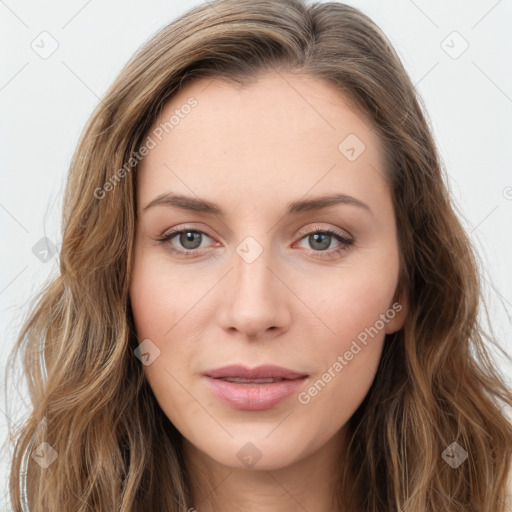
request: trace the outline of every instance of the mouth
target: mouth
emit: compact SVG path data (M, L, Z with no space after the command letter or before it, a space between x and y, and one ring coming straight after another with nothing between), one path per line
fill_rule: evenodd
M256 411L269 409L284 401L297 391L303 386L309 375L273 365L260 366L252 369L239 365L232 365L204 372L203 377L214 395L223 403L235 409Z

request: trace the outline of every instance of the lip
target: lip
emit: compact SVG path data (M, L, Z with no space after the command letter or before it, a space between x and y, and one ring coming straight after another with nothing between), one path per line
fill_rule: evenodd
M262 365L251 369L242 365L230 365L206 371L202 374L212 378L236 378L236 377L249 379L268 378L272 378L295 379L307 376L307 374L294 371L280 366L272 365Z
M272 408L285 400L297 391L309 377L308 375L275 365L263 365L251 369L241 365L231 365L203 372L203 377L213 393L219 400L235 409L242 410L264 410ZM263 379L284 379L271 383L239 383L222 380L222 378Z

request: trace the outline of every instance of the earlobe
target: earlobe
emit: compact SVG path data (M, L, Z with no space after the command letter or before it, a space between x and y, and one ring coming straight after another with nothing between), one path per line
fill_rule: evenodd
M392 302L389 307L388 311L386 315L390 320L386 323L385 332L387 334L391 334L403 328L408 311L407 293L403 290L400 292L396 292Z

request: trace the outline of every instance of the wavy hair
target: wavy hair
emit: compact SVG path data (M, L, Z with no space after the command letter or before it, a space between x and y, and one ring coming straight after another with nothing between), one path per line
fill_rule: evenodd
M478 259L451 201L446 179L423 104L392 45L376 24L358 9L337 2L306 4L304 0L217 0L194 8L159 30L128 62L93 113L81 135L70 165L64 198L62 243L58 275L48 281L31 307L9 359L11 366L21 353L32 407L27 419L9 435L14 445L10 477L10 496L15 511L22 511L20 487L23 454L46 441L58 456L46 470L29 457L26 490L31 511L185 512L190 499L190 486L179 433L159 407L133 351L138 345L128 291L132 266L136 213L135 195L138 152L166 100L191 80L201 77L219 77L244 86L268 71L302 73L335 84L359 114L369 121L385 146L386 177L394 202L401 260L399 284L406 290L409 312L403 329L386 337L378 372L367 396L349 421L347 461L341 461L337 494L340 509L351 512L447 512L458 511L503 512L512 451L512 428L502 408L512 405L512 394L497 369L487 341L493 341L477 318L480 306L485 305ZM455 470L440 455L454 441L466 450L469 457ZM48 379L39 365L41 341Z

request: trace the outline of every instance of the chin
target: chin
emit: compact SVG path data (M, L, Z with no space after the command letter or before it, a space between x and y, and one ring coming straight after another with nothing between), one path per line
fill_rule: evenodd
M197 443L193 443L189 440L193 447L189 446L194 452L198 450L212 459L217 463L233 469L262 470L262 471L277 470L291 465L318 449L322 444L322 440L317 437L304 439L298 431L296 436L290 428L275 422L262 422L257 425L251 424L249 430L246 423L240 424L239 431L231 425L225 425L234 438L226 439L227 434L223 436L222 442L218 442L207 433L200 435L201 441ZM308 430L308 425L294 425L298 430L303 431ZM276 432L281 428L281 432Z

